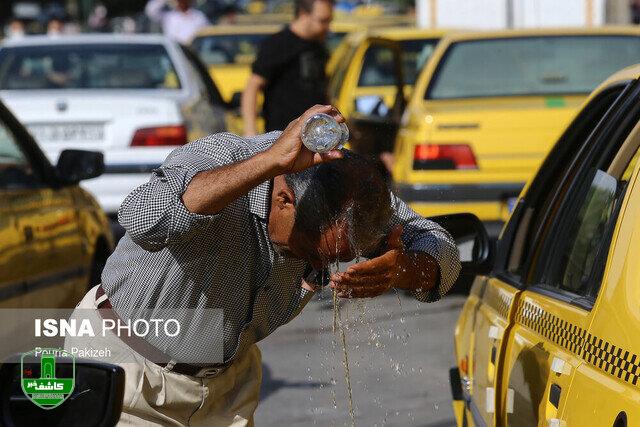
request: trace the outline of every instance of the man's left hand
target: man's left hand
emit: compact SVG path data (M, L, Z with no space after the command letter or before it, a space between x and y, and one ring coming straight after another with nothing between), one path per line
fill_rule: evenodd
M388 250L381 256L350 266L344 273L336 273L331 276L330 288L337 290L339 296L345 298L355 298L374 297L385 293L391 288L410 290L422 289L427 290L435 286L439 277L439 268L435 259L426 253L407 253L404 249L401 241L402 227L398 226L392 230L388 238Z

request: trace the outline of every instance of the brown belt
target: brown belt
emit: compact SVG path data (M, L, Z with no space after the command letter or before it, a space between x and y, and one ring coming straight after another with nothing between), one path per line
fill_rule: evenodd
M168 366L171 358L152 345L144 339L135 335L130 336L126 335L117 335L121 340L138 353L145 358L162 367ZM227 368L230 364L210 366L200 366L183 363L176 363L168 369L171 371L190 376L207 377L215 377ZM109 319L117 322L122 320L113 309L111 302L106 298L97 305L99 315L104 319ZM96 291L96 300L106 294L101 284Z

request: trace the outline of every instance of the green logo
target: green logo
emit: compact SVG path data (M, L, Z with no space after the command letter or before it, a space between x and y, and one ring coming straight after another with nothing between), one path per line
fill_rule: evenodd
M75 357L63 349L37 348L32 351L23 354L21 358L21 384L24 394L36 405L44 409L52 409L62 404L73 392L75 385Z

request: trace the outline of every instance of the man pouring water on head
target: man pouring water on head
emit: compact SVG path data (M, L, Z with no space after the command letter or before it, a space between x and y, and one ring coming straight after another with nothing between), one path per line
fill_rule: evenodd
M223 359L216 364L189 364L177 359L155 364L145 352L163 350L126 342L128 351L135 352L138 363L125 363L126 385L122 423L128 425L253 425L253 414L258 403L261 379L261 358L256 343L296 316L320 287L327 284L344 298L374 297L395 288L412 292L419 301L436 301L452 286L460 270L458 251L449 234L438 225L419 216L392 193L374 166L347 150L331 150L320 153L309 150L302 141L302 130L312 117L325 113L341 124L345 120L333 106L313 106L281 132L273 132L247 139L229 133L212 135L176 149L152 175L150 181L133 191L120 207L119 220L127 231L102 273L102 284L90 290L77 308L109 308L118 316L135 307L163 307L191 309L196 314L210 308L222 309L225 317L218 331L194 335L180 345L184 351L198 351L217 337L223 344ZM367 258L341 273L328 274L325 267L337 260L347 261L360 256Z

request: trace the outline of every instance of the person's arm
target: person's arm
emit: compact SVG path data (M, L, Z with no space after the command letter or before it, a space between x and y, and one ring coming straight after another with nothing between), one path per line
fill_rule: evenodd
M258 93L263 90L266 84L266 79L256 74L252 74L249 79L241 97L241 113L243 122L244 136L254 136L257 132L256 119L258 114L257 107L257 101Z
M166 0L149 0L145 7L145 13L152 22L161 23L164 13L165 8L167 7Z
M331 275L331 287L336 288L342 297L371 297L383 294L393 287L400 289L410 290L418 300L425 302L436 301L446 294L456 281L461 268L458 248L448 232L434 222L421 217L392 193L391 200L394 211L391 222L392 230L388 238L388 246L382 255L367 261L356 264L348 268L346 272Z
M174 151L160 168L155 170L150 181L134 190L121 205L118 215L119 222L127 231L133 241L146 250L158 251L171 244L187 241L194 233L201 232L213 222L224 209L255 186L277 175L299 171L319 163L341 157L339 150L320 155L307 150L300 139L301 125L309 117L320 112L332 114L341 122L345 120L332 106L315 106L291 123L287 128L267 150L244 160L236 161L232 141L221 139L206 139L189 144Z

